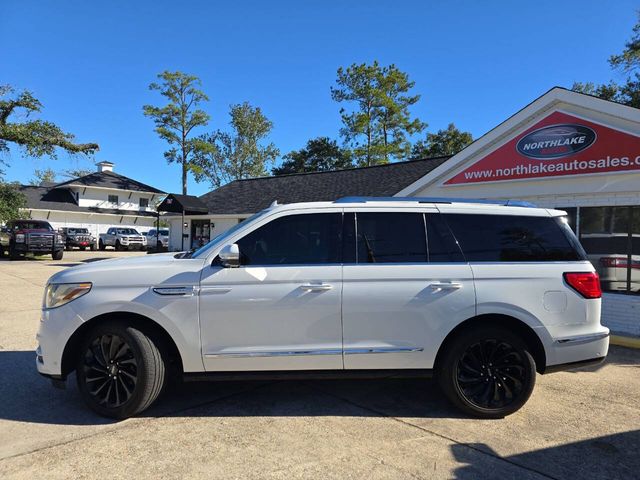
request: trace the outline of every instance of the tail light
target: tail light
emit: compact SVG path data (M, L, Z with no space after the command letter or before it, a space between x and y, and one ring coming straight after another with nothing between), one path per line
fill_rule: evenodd
M596 272L567 272L563 274L566 283L577 292L585 298L592 299L600 298L602 294L599 277Z

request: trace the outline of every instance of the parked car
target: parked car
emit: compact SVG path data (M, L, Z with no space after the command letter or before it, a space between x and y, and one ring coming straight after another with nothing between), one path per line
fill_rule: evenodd
M88 248L92 251L96 249L96 245L95 238L92 236L87 228L71 227L64 227L60 229L60 231L64 238L66 250L72 250L75 246L81 250Z
M7 225L0 230L0 256L8 253L11 260L17 260L27 253L38 255L51 254L54 261L63 259L64 243L62 236L55 231L48 222L36 220L12 220L7 223Z
M167 250L169 242L169 229L152 229L144 234L147 239L147 248L155 250Z
M601 362L608 352L609 330L600 324L601 291L597 274L560 211L518 206L422 199L348 199L328 202L275 205L240 223L191 254L163 254L99 262L67 269L52 276L47 283L39 333L36 364L38 371L60 385L74 369L80 393L88 406L103 416L125 418L143 411L155 401L172 375L202 379L236 378L243 373L251 378L293 375L352 377L401 375L434 376L448 399L465 413L484 418L499 418L523 407L534 387L536 375Z
M147 246L147 239L135 229L131 228L110 227L106 233L99 234L99 246L100 250L105 250L107 246L113 247L117 250L133 250L131 249L145 250Z

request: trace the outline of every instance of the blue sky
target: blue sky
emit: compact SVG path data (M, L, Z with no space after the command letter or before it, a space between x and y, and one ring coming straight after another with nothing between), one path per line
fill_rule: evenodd
M269 1L110 1L106 2L5 0L0 7L0 82L33 91L45 106L40 118L49 119L76 135L78 142L98 141L102 150L90 161L60 153L58 160L23 158L18 150L12 150L5 179L28 182L36 168L93 168L92 161L114 161L118 172L172 193L180 190L180 167L166 164L162 154L167 146L154 134L152 122L141 114L142 104L161 102L160 96L146 88L161 70L179 70L198 75L211 100L205 107L212 117L208 130L227 127L229 104L247 101L262 108L275 125L271 139L283 153L302 147L308 139L324 135L337 138L340 125L339 106L330 99L329 87L334 85L337 67L376 60L384 64L394 63L416 82L415 92L423 96L411 112L429 124L429 132L445 127L450 121L478 137L555 85L570 87L574 81L605 82L612 78L624 80L607 65L609 55L622 50L636 19L637 2L621 0L605 7L602 1L546 1L526 2L498 1ZM207 184L189 180L190 194L202 194L210 189Z

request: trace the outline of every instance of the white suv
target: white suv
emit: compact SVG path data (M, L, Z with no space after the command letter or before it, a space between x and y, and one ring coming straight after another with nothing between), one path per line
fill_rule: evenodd
M52 276L47 285L38 337L37 370L60 385L74 369L84 401L99 414L121 419L139 413L153 403L172 374L194 379L236 377L241 372L252 377L303 373L310 376L434 375L447 397L464 412L483 418L503 417L521 408L534 388L536 374L602 361L608 352L609 330L600 324L601 291L597 274L559 211L483 202L411 198L348 198L332 202L273 205L212 240L209 244L189 254L166 254L103 261L71 268Z

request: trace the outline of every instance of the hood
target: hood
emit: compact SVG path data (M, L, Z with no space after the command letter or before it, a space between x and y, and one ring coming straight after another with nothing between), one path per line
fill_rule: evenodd
M204 260L200 258L196 259L187 259L175 258L175 253L167 253L114 259L101 260L72 267L57 273L49 279L49 283L67 283L90 282L96 287L105 286L117 287L138 286L148 286L157 285L162 283L179 285L188 278L192 280L195 273L199 273L204 265Z

